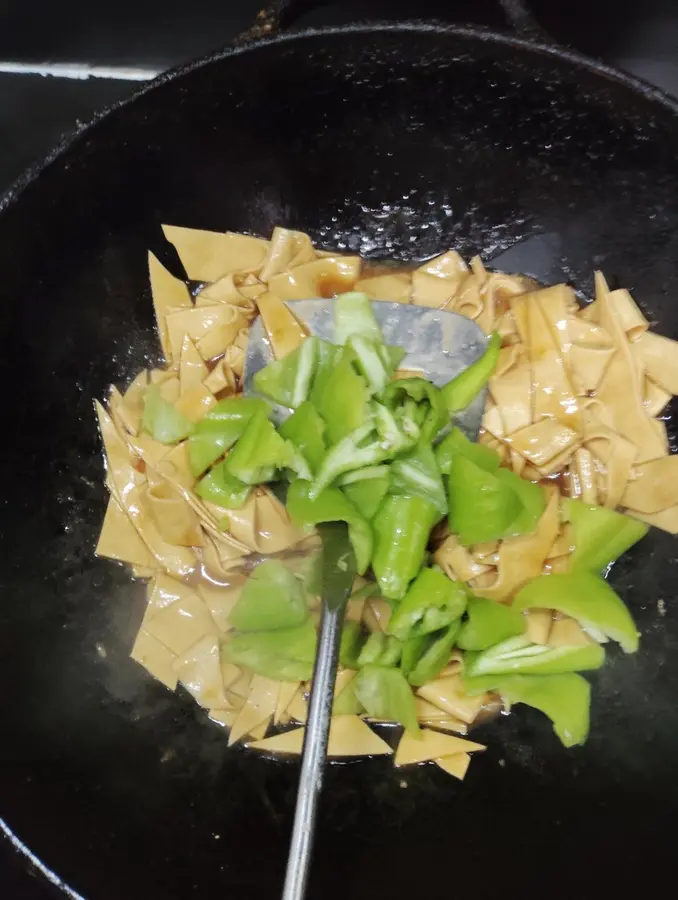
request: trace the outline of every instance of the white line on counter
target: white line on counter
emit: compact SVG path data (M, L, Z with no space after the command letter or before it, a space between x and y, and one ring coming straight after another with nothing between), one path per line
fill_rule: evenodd
M96 78L129 81L145 81L150 80L158 76L162 70L143 67L109 66L92 65L72 62L58 63L28 63L16 61L0 61L0 74L40 75L46 77L53 77L77 80L86 80L90 78Z

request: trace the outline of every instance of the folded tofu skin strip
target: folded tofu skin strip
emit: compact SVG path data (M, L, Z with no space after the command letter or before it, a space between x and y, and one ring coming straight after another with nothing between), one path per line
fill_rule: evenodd
M678 457L670 454L662 412L678 390L678 342L655 333L627 290L611 290L601 272L595 274L595 296L583 306L568 285L541 286L528 277L487 270L478 257L468 263L452 250L413 268L383 267L317 247L305 233L276 226L270 239L167 225L163 227L197 293L148 253L149 276L163 366L140 372L95 405L105 456L109 497L96 554L127 565L147 586L146 608L130 656L168 689L188 691L232 744L243 742L251 753L298 756L302 749L319 623L322 564L317 523L345 521L359 571L344 623L329 745L330 758L385 756L398 768L427 763L460 781L483 746L467 735L477 723L523 703L550 719L555 735L567 748L587 740L591 687L582 673L604 666L606 653L635 654L640 638L630 611L605 579L610 565L654 527L678 534ZM488 337L484 356L441 389L401 365L405 351L385 344L370 302L387 301L451 311L475 320ZM286 302L315 297L334 298L334 341L309 336ZM255 375L256 396L243 397L243 371L249 328L259 315L275 360ZM486 388L486 405L478 442L471 442L456 425L456 415ZM292 413L279 428L272 420L273 403L285 405Z

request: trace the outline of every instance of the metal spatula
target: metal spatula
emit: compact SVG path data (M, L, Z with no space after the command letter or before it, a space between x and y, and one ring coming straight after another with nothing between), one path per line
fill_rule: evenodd
M318 526L323 546L323 597L321 623L303 749L301 771L283 900L300 900L304 897L308 878L317 807L327 750L340 637L347 601L355 576L355 561L344 523L326 523ZM400 367L421 374L438 386L442 386L478 359L484 352L486 339L480 328L472 321L458 314L421 307L378 301L371 305L387 344L403 347L407 352ZM288 302L289 308L309 332L332 342L334 329L332 300L313 299ZM254 393L252 380L255 373L274 358L260 317L250 330L244 373L245 393ZM477 438L484 407L484 391L457 418L457 423L471 439ZM278 406L273 415L281 423L292 411Z

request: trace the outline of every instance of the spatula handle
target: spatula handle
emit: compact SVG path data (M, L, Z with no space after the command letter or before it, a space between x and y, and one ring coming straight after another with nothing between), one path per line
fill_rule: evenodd
M317 808L327 751L340 639L345 609L344 605L337 609L330 609L324 603L309 706L295 816L283 895L283 900L304 900L309 871Z

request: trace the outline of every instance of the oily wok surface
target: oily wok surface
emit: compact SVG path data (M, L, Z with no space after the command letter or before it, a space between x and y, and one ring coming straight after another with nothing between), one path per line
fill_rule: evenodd
M1 676L0 816L48 867L90 899L205 896L216 890L244 900L273 897L280 891L298 771L297 764L225 750L225 735L184 695L172 696L127 657L143 608L143 586L93 552L105 505L101 451L90 399L158 360L146 271L149 246L178 274L178 262L161 239L160 223L267 234L276 222L307 231L324 247L410 262L452 246L466 256L481 251L487 264L549 282L567 280L588 294L593 267L630 289L663 334L678 338L678 112L654 92L560 54L459 29L407 26L304 34L225 54L161 81L84 132L0 212L0 308L4 410L0 663ZM611 581L636 616L643 635L639 655L626 659L616 652L596 678L591 736L585 748L564 750L541 715L524 708L473 733L491 747L459 786L432 767L396 771L380 760L329 768L310 897L405 897L416 891L465 889L487 898L511 884L560 896L594 896L596 874L616 889L668 872L678 792L673 775L678 733L678 614L672 599L678 564L676 539L654 531L612 570Z

